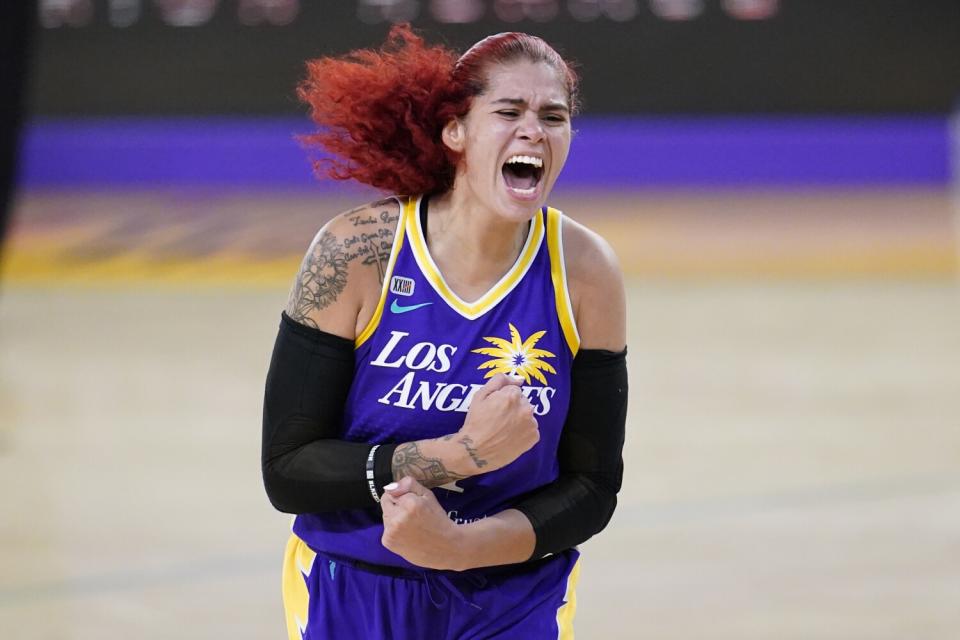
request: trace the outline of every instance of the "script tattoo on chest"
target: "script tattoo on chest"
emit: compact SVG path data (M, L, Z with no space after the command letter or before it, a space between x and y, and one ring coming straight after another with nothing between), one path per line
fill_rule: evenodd
M389 229L381 227L356 234L344 240L344 246L348 261L359 260L365 265L373 265L377 270L379 283L383 282L385 270L388 263L392 247L393 232Z
M363 265L373 266L377 269L378 281L383 283L392 248L396 225L400 215L383 208L376 217L370 213L360 213L347 217L356 228L368 228L343 241L348 253L348 260L361 259ZM374 203L374 207L392 204L390 200ZM374 229L368 225L379 225Z

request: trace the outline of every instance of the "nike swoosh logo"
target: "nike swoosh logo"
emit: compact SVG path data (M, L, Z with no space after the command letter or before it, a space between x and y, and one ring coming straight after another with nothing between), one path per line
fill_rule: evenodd
M395 298L392 303L390 307L391 312L396 314L400 314L416 310L429 305L434 304L431 302L427 302L413 305L405 306L399 304Z

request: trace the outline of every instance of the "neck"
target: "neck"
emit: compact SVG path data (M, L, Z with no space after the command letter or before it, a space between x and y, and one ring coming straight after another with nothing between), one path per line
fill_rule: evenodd
M427 242L433 257L450 285L458 284L469 295L472 289L481 293L506 273L520 254L529 230L529 222L508 220L480 204L476 199L455 188L447 193L431 198L428 211L429 219Z

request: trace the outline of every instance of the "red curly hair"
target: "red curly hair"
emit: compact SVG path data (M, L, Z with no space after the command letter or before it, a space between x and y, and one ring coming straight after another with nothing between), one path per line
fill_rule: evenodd
M416 194L447 191L453 184L458 156L441 142L442 128L452 119L466 115L473 97L484 92L487 81L485 73L489 65L523 59L547 63L556 68L565 82L571 108L575 109L578 78L568 63L540 38L521 33L503 33L483 39L459 57L444 46L429 46L406 25L394 25L380 50L361 49L339 57L326 57L307 61L307 77L298 87L297 96L309 106L311 117L321 130L299 138L308 147L320 147L333 156L313 161L316 172L339 180L353 179L391 193Z

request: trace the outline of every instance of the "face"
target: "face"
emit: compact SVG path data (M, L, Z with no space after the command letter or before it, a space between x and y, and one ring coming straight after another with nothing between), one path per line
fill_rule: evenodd
M545 202L567 158L571 140L570 104L560 73L546 63L517 62L489 67L487 75L487 90L474 98L469 113L460 120L449 123L443 133L444 143L462 155L454 189L469 189L469 195L500 215L515 221L528 220Z

